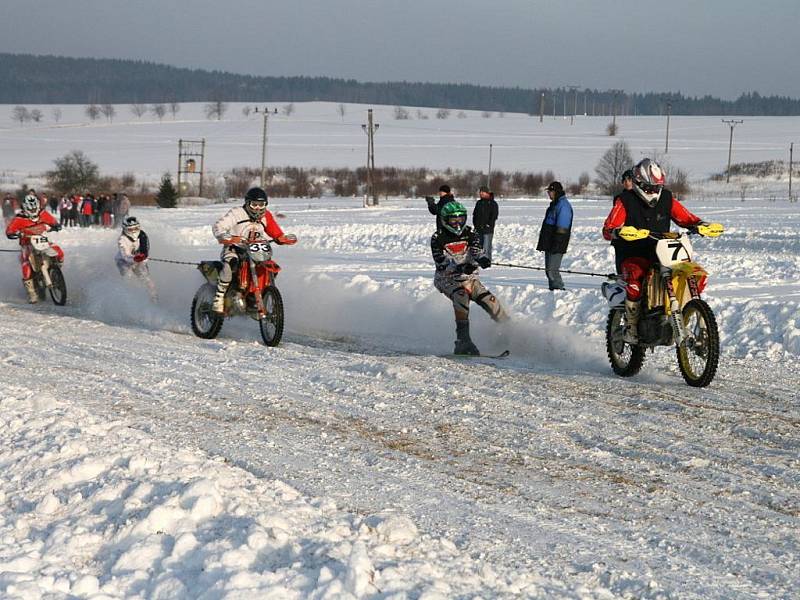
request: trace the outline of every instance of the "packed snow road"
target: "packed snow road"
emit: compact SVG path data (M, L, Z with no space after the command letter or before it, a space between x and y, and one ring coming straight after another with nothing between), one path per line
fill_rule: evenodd
M122 289L102 254L112 235L101 232L92 243L80 232L65 232L67 280L74 292L68 307L24 306L20 291L3 284L0 360L4 384L66 399L102 419L120 420L176 448L200 449L233 463L264 479L280 479L308 496L332 498L340 509L359 516L385 512L407 516L428 536L453 540L460 554L498 574L456 584L445 595L512 593L512 588L491 584L530 572L559 583L549 595L660 597L790 597L799 584L800 411L797 360L797 259L791 247L774 262L783 296L754 297L749 290L766 258L735 233L722 252L704 254L702 262L722 267L737 252L738 279L726 278L719 298L708 292L721 319L724 354L716 381L706 390L686 387L667 349L648 356L643 374L627 381L613 376L605 360L602 339L604 309L593 284L569 281L567 294L555 298L536 280L498 269L484 279L516 312L514 328L499 332L476 312L477 343L485 350L512 349L512 357L503 361L440 358L452 342L452 317L446 301L430 288L430 262L424 245L425 224L404 229L407 211L381 211L381 226L352 227L371 216L353 208L317 207L288 212L281 226L306 240L307 249L281 249L276 258L285 268L278 281L287 299L288 331L280 348L264 348L253 321L226 322L219 340L196 339L188 329L188 306L200 274L152 265L163 300L157 308L147 304L145 291ZM152 255L204 258L212 253L201 211L178 211L169 224L154 210L141 218L162 244ZM535 256L520 230L537 215L512 204L495 253L508 260ZM574 261L565 268L603 268L606 248L596 242L597 211L576 228ZM772 229L772 238L789 234L790 221ZM761 217L750 215L746 225L755 230ZM3 282L14 281L11 270L3 266Z

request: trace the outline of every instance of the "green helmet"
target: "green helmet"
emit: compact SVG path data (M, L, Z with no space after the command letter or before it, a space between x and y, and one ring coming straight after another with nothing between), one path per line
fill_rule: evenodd
M442 226L453 233L459 235L463 232L466 225L467 217L467 211L463 205L455 201L451 201L444 205L441 210L440 215Z

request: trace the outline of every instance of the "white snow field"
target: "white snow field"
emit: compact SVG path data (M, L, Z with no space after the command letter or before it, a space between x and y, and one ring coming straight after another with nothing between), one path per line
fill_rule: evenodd
M270 204L284 230L299 235L297 246L275 248L287 310L287 333L277 349L262 346L255 321L228 320L217 340L197 339L189 330L189 302L203 278L191 266L150 263L161 301L151 306L144 289L125 287L113 266L116 231L70 229L51 235L66 251L67 306L26 305L15 254L0 252L0 595L4 598L377 598L383 599L504 598L796 598L800 587L800 248L797 204L762 201L685 201L691 211L727 225L724 237L694 241L699 260L711 273L707 296L719 319L723 354L716 380L705 390L686 387L667 348L648 356L642 374L627 380L613 375L605 357L603 332L607 308L599 293L600 278L565 276L568 291L553 296L541 272L493 266L481 276L513 313L512 326L500 331L477 307L472 314L474 338L484 352L512 349L509 360L450 359L454 330L450 302L433 289L429 244L434 222L422 200L393 200L365 210L356 199L273 199ZM153 241L152 257L192 262L217 256L209 225L229 207L134 210ZM546 201L538 199L501 200L494 260L542 266L535 244ZM564 269L612 271L613 258L599 231L609 200L575 199L576 223Z
M421 109L428 119L417 119L417 108L410 108L411 120L394 120L394 106L374 106L375 120L380 126L375 136L375 159L378 166L478 169L488 168L489 144L493 144L493 169L553 172L559 180L575 182L583 171L594 177L594 168L601 156L619 138L627 141L636 160L665 150L666 117L617 117L619 136L611 139L604 132L612 117L577 117L573 126L567 118L547 116L541 124L536 116L510 113L483 118L482 113L453 110L447 120L435 119L436 108ZM107 174L134 173L142 179L157 183L162 173L176 168L178 139L207 139L206 167L211 181L233 167L261 167L262 114L243 115L244 103L231 103L222 121L206 120L202 103L184 103L174 119L169 113L161 122L148 113L137 120L127 105L116 105L116 116L111 124L102 118L91 124L85 113L85 105L37 106L45 119L40 123L20 125L11 119L14 106L0 104L0 187L14 184L52 168L53 160L75 149L81 149ZM357 167L366 164L366 137L361 127L367 117L367 105L345 105L345 117L340 117L337 103L323 102L296 103L294 113L287 118L281 110L286 103L269 103L270 109L279 108L279 114L269 116L268 165L304 167ZM673 115L670 123L669 162L685 171L696 181L726 170L730 129L717 117L688 117ZM743 117L744 123L735 128L733 163L788 159L789 143L798 140L800 117ZM732 182L726 193L738 196L739 185ZM62 112L57 123L51 113L55 107ZM785 181L778 188L786 191Z

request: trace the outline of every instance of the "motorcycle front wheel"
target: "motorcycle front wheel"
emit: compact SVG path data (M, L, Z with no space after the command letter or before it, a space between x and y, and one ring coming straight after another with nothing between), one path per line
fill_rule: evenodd
M265 345L273 347L279 344L282 337L284 326L284 307L281 295L278 289L271 285L264 288L262 296L265 312L265 316L259 320L260 332Z
M706 302L700 299L693 299L684 306L682 312L684 325L688 335L686 341L676 348L679 367L685 381L689 385L693 387L704 387L709 385L715 376L719 360L719 337L717 325L713 312Z
M625 324L625 308L615 308L610 311L607 321L606 338L607 353L613 372L626 378L635 375L641 370L645 356L645 349L641 346L634 346L624 341L623 336Z
M62 271L58 265L51 265L49 269L49 274L51 282L51 286L49 289L49 293L54 304L61 306L65 305L67 300L67 291L65 282Z
M206 283L199 288L193 299L191 307L191 326L194 333L199 337L205 339L212 339L217 336L222 326L224 320L223 316L216 313L211 309L216 291L216 287L210 284Z

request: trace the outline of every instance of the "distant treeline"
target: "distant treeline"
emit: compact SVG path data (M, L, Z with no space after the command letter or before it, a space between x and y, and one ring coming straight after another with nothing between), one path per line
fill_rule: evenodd
M401 82L362 82L324 77L257 77L217 71L197 70L129 60L76 58L0 53L0 104L103 104L228 101L255 102L286 102L319 101L422 107L435 107L539 114L544 93L544 114L551 115L587 114L592 115L664 115L670 103L672 114L689 115L744 115L777 116L800 115L800 99L747 93L732 102L711 96L689 97L679 93L627 93L620 91L583 89L576 92L563 89L532 89L495 87L474 85Z

